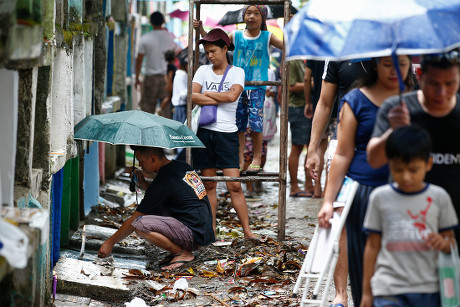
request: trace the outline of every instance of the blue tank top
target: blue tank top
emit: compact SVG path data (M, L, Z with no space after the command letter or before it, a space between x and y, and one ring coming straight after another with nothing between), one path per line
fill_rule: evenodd
M358 89L354 89L348 93L343 97L339 109L339 113L343 105L345 100L351 108L354 115L358 123L355 138L355 153L346 175L362 184L372 186L380 186L388 183L389 175L389 170L387 165L376 169L372 168L367 161L366 152L366 147L371 137L377 114L379 107L374 104Z
M269 54L269 47L270 31L261 31L258 37L245 37L242 30L234 31L234 41L235 49L233 55L233 63L235 66L243 68L245 72L245 81L268 81L268 70L270 61ZM245 90L265 88L265 86L245 86Z

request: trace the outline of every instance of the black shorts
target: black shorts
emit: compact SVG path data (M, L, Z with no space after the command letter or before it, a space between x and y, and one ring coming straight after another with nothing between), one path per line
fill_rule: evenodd
M312 123L312 119L306 118L304 114L304 107L289 107L288 112L288 118L290 126L291 136L291 143L295 145L308 145L310 140L311 129Z
M213 168L223 169L234 168L239 168L239 155L238 151L239 145L239 141L237 132L225 133L227 132L219 132L203 128L199 128L197 135L198 137L207 148L193 148L192 153L193 167L198 170Z

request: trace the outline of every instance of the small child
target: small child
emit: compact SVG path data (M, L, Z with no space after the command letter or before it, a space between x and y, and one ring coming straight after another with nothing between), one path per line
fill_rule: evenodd
M157 113L168 118L171 118L171 103L173 87L173 83L175 76L177 68L175 64L176 62L176 54L175 50L169 50L164 53L165 60L167 63L167 72L165 76L165 83L166 81L165 89L166 93L167 91L167 96L161 101L160 106L157 110Z
M187 54L183 53L179 58L179 68L176 72L173 82L171 102L174 108L173 119L182 123L184 123L186 119L187 93L188 89L187 84L188 77L187 76L188 61Z
M363 291L361 307L374 306L441 306L437 265L437 256L439 251L449 253L451 244L454 240L454 228L458 227L458 220L450 196L443 188L424 182L425 174L431 169L433 162L430 156L431 142L429 134L424 130L416 126L404 126L393 131L386 144L386 152L393 183L377 188L371 193L364 223L364 230L369 233L365 249L364 260Z
M176 70L175 76L173 81L173 85L171 103L173 107L173 115L172 119L183 123L185 122L187 113L187 103L188 85L187 87L188 79L187 71L188 67L188 61L187 52L181 52L178 57L179 59L179 68L180 69ZM186 161L185 148L177 148L177 154L174 160Z

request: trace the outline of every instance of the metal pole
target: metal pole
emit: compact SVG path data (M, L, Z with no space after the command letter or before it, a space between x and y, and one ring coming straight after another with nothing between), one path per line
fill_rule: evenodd
M187 83L187 92L192 94L192 81L194 69L193 64L193 47L192 49L193 41L193 24L194 14L193 16L194 8L194 1L190 0L189 5L189 14L188 37L188 53L187 76L188 76ZM192 105L192 99L191 94L187 96L187 123L189 128L191 128L191 123L192 115L191 117ZM191 148L187 147L186 150L186 162L191 165Z
M281 65L282 77L281 97L280 118L280 146L279 183L278 228L278 233L277 237L278 241L283 241L285 238L286 212L286 199L287 155L287 118L288 102L287 98L288 92L288 73L289 65L285 60L285 52L284 35L283 37L283 45ZM290 0L285 0L284 5L284 24L286 24L289 19L290 11Z

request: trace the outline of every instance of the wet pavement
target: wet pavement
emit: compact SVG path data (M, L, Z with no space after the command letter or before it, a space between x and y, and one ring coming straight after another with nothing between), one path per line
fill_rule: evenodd
M127 216L134 210L135 196L127 190L129 182L122 180L111 180L102 190L115 197L94 209L86 219L86 231L85 252L83 257L79 257L82 242L81 229L74 234L70 241L70 249L61 251L61 258L56 266L58 285L54 306L123 306L137 297L141 299L149 306L298 306L300 299L292 297L292 291L316 224L316 216L323 199L286 197L286 239L282 242L277 242L278 202L278 182L263 182L261 192L247 198L250 220L253 231L261 240L257 242L244 240L235 212L231 207L230 200L225 197L225 183L218 182L219 207L218 214L218 238L217 242L196 252L195 261L174 272L163 272L158 263L167 253L147 243L133 234L115 246L113 255L104 264L97 257L97 250L104 240L111 235ZM279 172L279 137L275 138L269 145L267 160L264 171L271 172ZM176 281L185 277L188 291L173 289ZM299 165L299 184L303 184L305 176ZM122 203L121 207L111 208L116 203ZM298 161L304 161L305 151ZM131 306L144 306L136 303Z

